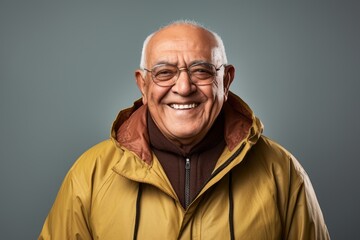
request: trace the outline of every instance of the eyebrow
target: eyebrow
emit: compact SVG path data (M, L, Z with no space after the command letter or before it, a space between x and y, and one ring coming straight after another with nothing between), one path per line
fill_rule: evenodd
M195 60L191 61L188 65L187 63L187 66L191 66L195 64L204 63L211 64L211 63L205 60ZM152 67L159 65L166 64L177 66L177 63L172 63L168 61L164 60L155 63Z
M193 60L195 61L191 61L189 64L189 66L196 64L203 63L210 64L212 63L205 60Z

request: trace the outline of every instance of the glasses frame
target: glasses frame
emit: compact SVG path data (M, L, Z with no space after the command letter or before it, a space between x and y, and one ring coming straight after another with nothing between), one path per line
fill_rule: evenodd
M151 73L152 81L157 85L163 87L169 87L175 85L180 75L181 71L186 71L191 82L192 83L198 86L200 86L209 85L213 83L221 67L226 67L226 64L222 64L218 67L217 67L213 64L206 62L198 62L193 64L188 67L182 67L180 68L176 65L170 64L168 63L158 64L152 67L151 70L144 68L141 70ZM203 64L205 64L210 66L214 68L215 70L215 74L216 75L212 76L212 79L210 83L201 84L201 81L195 82L192 80L191 75L189 68ZM173 78L166 81L161 81L157 80L155 75L153 74L154 68L158 67L159 66L163 66L166 65L172 66L177 68L177 70L176 79L175 76ZM168 82L172 84L161 84L164 83Z

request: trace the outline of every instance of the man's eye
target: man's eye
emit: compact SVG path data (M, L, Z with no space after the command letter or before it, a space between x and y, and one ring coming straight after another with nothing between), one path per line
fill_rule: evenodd
M175 75L175 72L169 69L162 69L164 70L160 70L155 73L155 77L163 78L172 77Z
M203 68L200 68L192 70L193 73L209 73L207 74L211 73L211 70Z
M192 69L191 72L192 75L200 79L205 79L209 78L214 75L213 74L212 71L206 68L195 68L197 69Z

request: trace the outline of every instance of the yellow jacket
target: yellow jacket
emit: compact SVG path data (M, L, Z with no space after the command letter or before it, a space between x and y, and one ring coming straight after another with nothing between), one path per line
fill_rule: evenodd
M122 111L114 123L110 140L102 142L85 152L76 162L66 176L53 206L44 224L39 239L103 239L107 240L118 239L187 239L252 239L307 239L329 239L328 232L312 186L307 175L296 159L288 152L276 143L261 135L262 125L249 108L239 97L231 93L224 107L225 113L225 137L227 145L217 163L212 175L195 199L186 210L182 207L164 171L149 146L146 128L146 107L138 101L133 107Z

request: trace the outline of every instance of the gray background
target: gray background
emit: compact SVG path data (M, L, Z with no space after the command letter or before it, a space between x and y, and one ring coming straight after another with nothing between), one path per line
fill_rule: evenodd
M225 43L229 60L236 68L236 80L230 89L239 95L249 104L264 123L266 135L282 144L297 157L310 176L316 192L333 239L359 239L360 191L359 184L359 152L360 82L360 1L218 1L61 1L20 1L0 0L0 226L1 239L36 239L66 172L81 153L101 140L108 138L111 124L119 110L130 105L140 96L134 81L133 72L138 66L143 39L159 26L180 18L195 19L221 34Z

